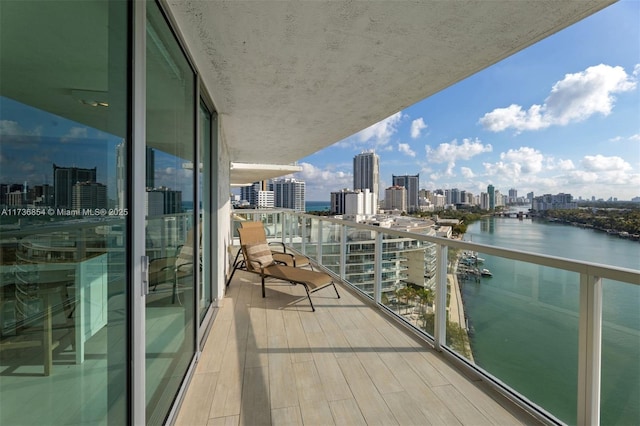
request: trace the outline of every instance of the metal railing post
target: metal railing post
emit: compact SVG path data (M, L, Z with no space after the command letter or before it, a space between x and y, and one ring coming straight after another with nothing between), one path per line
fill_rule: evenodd
M306 222L306 218L302 217L301 218L300 226L301 244L301 252L306 255L306 243L307 235Z
M382 270L382 243L383 237L381 232L376 232L375 242L374 249L374 300L377 304L381 304L381 300Z
M320 219L318 219L318 240L316 244L316 259L319 264L322 264L322 254L323 226L323 221Z
M447 286L448 246L440 244L436 245L436 259L437 263L436 272L435 305L434 343L435 349L440 351L442 347L446 345L446 333L447 311L446 307L447 293Z
M340 276L342 280L345 280L346 274L346 260L347 252L346 254L347 244L347 229L345 225L340 225L340 258L339 260L340 264L339 266Z
M600 425L600 397L602 318L602 279L591 275L581 274L580 279L579 335L578 378L577 424L584 425Z

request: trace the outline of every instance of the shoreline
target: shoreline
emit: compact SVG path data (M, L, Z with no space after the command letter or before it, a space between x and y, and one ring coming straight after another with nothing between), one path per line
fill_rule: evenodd
M461 256L460 252L456 258L452 273L447 273L447 282L451 294L448 311L449 321L457 324L464 333L464 349L466 354L468 354L468 358L471 362L475 363L469 337L469 331L467 327L466 317L464 309L464 305L460 288L457 276L458 262Z

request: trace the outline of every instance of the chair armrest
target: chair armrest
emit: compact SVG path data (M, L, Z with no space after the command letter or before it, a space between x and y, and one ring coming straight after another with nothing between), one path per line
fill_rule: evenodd
M280 245L282 247L283 253L286 253L286 247L284 243L280 242L269 242L268 245Z

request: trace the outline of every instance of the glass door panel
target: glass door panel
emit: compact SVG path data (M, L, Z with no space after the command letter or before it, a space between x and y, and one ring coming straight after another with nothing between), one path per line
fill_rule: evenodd
M160 424L164 422L194 354L194 293L199 261L194 256L200 238L195 214L198 206L194 205L195 123L195 83L194 74L157 5L153 2L147 2L147 52L146 195L146 254L149 258L149 293L146 298L146 384L147 424Z
M200 130L198 144L200 162L199 179L200 221L202 229L201 247L200 258L201 272L199 276L199 309L200 321L203 320L212 302L211 293L211 234L212 202L211 198L212 194L211 187L211 158L212 140L211 136L212 116L204 101L200 100Z
M0 425L45 424L93 425L127 424L128 376L128 314L126 249L129 241L128 178L128 48L127 44L128 2L85 1L81 2L58 2L44 1L2 2L0 20L0 240Z

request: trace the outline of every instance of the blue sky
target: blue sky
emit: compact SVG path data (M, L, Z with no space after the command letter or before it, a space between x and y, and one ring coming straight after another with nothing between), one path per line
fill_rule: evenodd
M364 150L375 150L380 158L381 190L391 185L392 174L420 174L420 186L427 189L456 188L479 194L492 184L505 195L513 187L521 197L532 191L537 195L565 192L576 197L628 200L640 196L640 33L640 0L623 0L459 83L385 119L354 135L299 161L304 170L293 176L306 182L306 200L329 201L331 191L352 187L352 158Z

